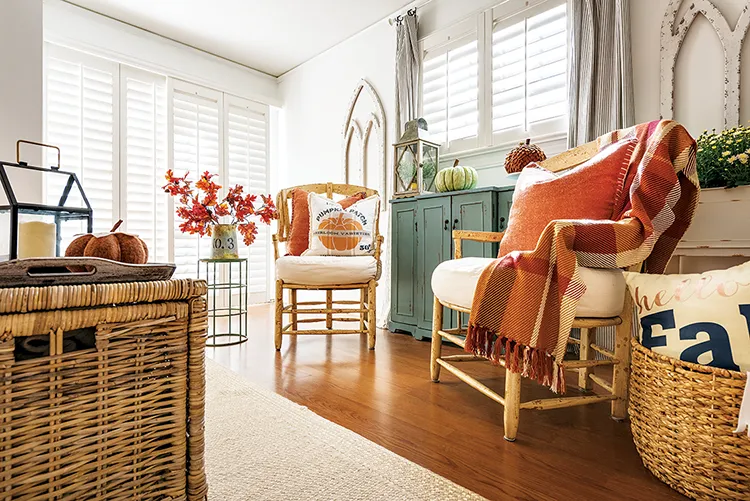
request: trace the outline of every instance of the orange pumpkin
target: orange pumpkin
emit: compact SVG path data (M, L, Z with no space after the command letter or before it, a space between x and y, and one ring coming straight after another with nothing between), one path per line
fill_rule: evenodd
M145 264L148 259L148 249L144 241L136 236L125 233L115 232L124 221L119 220L108 233L98 234L85 234L76 238L70 243L65 252L65 257L98 257L131 264Z
M323 233L319 237L322 243L326 248L339 251L345 251L354 249L360 241L362 237L353 233L362 231L363 227L360 222L351 217L346 217L346 214L340 213L338 216L325 218L321 221L318 229Z

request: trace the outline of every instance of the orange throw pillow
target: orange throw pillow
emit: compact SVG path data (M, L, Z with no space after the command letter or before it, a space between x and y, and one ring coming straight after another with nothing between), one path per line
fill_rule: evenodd
M558 175L532 164L522 171L517 181L509 217L509 223L499 248L499 258L513 251L525 251L534 250L543 231L550 222L556 220L612 220L614 208L620 206L625 193L624 184L631 156L638 140L630 138L622 140L606 147L585 163Z
M310 223L310 219L308 199L309 192L296 187L292 192L292 216L289 235L286 243L287 255L299 256L308 249L309 243ZM365 198L365 192L361 192L343 199L339 203L344 210L357 202Z

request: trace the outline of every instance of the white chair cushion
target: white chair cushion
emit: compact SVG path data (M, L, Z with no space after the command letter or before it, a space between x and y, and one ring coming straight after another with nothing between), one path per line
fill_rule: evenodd
M625 282L621 270L587 268L579 266L579 274L587 289L578 304L576 316L581 317L606 318L617 316L622 312L625 290ZM467 309L471 308L475 288L482 271L495 259L469 257L442 262L433 272L431 283L434 295L443 302L452 304Z
M276 277L287 283L306 285L339 285L364 283L376 277L377 271L377 260L372 256L284 256L276 260Z

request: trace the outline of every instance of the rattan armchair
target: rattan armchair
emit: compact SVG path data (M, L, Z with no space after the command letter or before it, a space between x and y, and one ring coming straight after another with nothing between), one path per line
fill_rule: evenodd
M291 201L292 191L297 188L310 192L325 194L330 200L337 196L346 197L362 192L368 197L379 193L375 190L356 185L325 183L296 186L281 190L277 197L279 216L277 234L273 235L274 254L276 267L275 324L274 336L276 351L281 349L283 335L367 334L368 349L374 349L376 337L376 287L381 271L381 249L383 238L379 233L379 218L375 223L374 252L372 256L282 256L278 244L288 242L291 226ZM299 290L316 291L325 291L325 301L298 301ZM334 299L334 292L359 290L359 299ZM325 322L325 328L300 329L300 324ZM355 328L334 328L334 322L357 323ZM284 290L288 291L288 303L284 302ZM289 320L284 324L285 314Z

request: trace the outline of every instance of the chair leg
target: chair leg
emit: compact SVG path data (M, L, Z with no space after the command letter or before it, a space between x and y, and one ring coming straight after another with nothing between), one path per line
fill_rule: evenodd
M367 298L367 287L363 287L365 288L360 289L360 311L359 315L360 319L359 328L360 332L365 333L367 332L365 325L366 317L367 314L365 310Z
M368 316L367 320L368 336L368 349L374 350L376 338L376 280L371 280L368 284L367 298L368 306L367 304Z
M290 297L292 310L291 317L291 329L295 331L298 330L297 313L297 289L290 289Z
M435 297L433 307L432 337L431 342L431 353L430 370L431 380L434 382L439 382L440 371L441 367L437 361L440 358L442 349L442 336L437 332L442 328L444 307L439 301L437 297Z
M625 307L621 316L623 321L620 325L616 326L615 347L614 354L619 363L614 365L613 372L612 391L616 398L611 403L611 415L614 420L623 420L627 418L628 412L628 391L631 357L631 333L633 317L631 296L626 292L626 298Z
M591 350L590 346L591 342L591 333L596 331L595 329L581 328L580 331L579 360L589 360L591 355ZM590 368L581 368L579 371L578 386L581 391L592 390L592 383L589 378Z
M274 337L275 347L278 352L281 349L282 343L282 338L283 306L283 283L280 279L276 281L275 308L275 324Z
M505 370L505 393L504 398L505 402L504 411L504 439L513 443L516 439L520 416L520 403L521 373L515 373Z
M333 306L333 290L326 290L326 307L329 311ZM326 329L332 329L333 316L332 313L326 313Z

